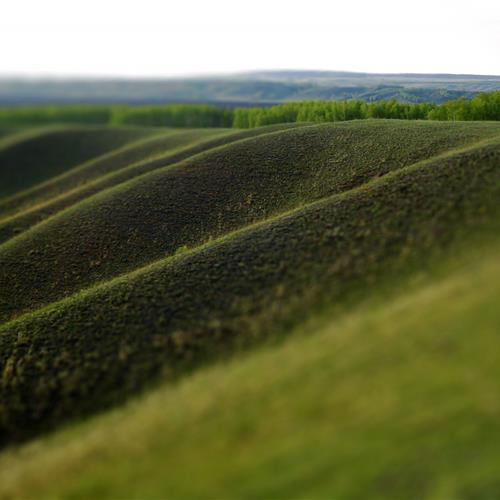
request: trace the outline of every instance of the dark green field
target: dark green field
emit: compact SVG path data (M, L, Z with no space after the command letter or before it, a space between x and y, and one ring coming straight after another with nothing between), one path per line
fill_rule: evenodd
M0 130L0 446L0 498L198 497L491 498L498 492L500 381L495 355L500 347L500 260L500 123L365 120L338 123L277 125L246 130L76 126Z

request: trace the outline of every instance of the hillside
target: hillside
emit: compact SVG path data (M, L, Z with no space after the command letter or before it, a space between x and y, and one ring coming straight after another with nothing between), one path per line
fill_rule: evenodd
M366 120L339 123L282 125L241 131L220 129L156 129L67 126L13 131L0 140L0 171L6 187L0 198L0 444L7 447L0 455L0 497L129 496L133 497L302 496L486 497L496 490L498 381L495 357L500 320L494 303L499 290L500 124L492 122L443 122ZM465 458L472 452L476 458L472 466ZM133 402L109 411L134 396Z
M291 128L295 125L279 125L240 132L217 129L200 129L184 131L157 131L157 135L150 139L132 144L91 160L58 176L49 179L43 183L0 200L0 243L5 240L58 212L104 189L114 186L139 175L176 163L206 150L248 137L252 137L275 130Z
M56 175L91 158L152 132L145 129L131 129L111 130L106 128L68 129L56 128L50 129L41 129L37 131L7 136L4 140L0 152L0 162L2 166L0 173L0 198L7 197Z
M352 189L372 179L455 147L490 137L498 133L497 125L477 124L463 128L450 125L419 123L411 126L387 122L376 127L359 123L298 128L231 143L190 158L182 163L167 166L89 198L13 239L0 247L0 258L3 264L0 274L0 319L9 319L36 306L44 305L92 284L148 264L185 246L192 247L239 228L328 196Z
M35 137L21 133L15 136L0 149L3 183L7 192L0 199L0 209L3 217L11 211L35 205L88 183L99 177L140 161L144 161L169 151L221 132L210 130L193 130L182 132L173 130L135 129L116 129L81 127L76 129L65 126L56 133L43 132ZM102 149L93 151L92 145L86 141L86 136L95 137L107 145ZM67 151L76 157L61 157L58 151ZM40 163L47 166L42 169L38 168ZM126 142L120 139L125 132ZM19 179L16 183L15 170Z

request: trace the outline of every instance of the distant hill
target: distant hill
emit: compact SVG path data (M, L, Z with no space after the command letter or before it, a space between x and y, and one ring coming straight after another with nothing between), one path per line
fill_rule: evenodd
M317 71L261 71L224 76L177 79L140 79L136 80L118 79L0 79L0 106L8 106L42 104L118 103L131 104L148 104L177 102L198 103L212 103L231 107L258 104L274 104L280 102L325 99L339 100L354 99L377 101L384 99L395 99L401 102L419 103L424 102L440 103L461 97L470 98L479 92L500 90L500 76L486 75L410 74L381 74Z

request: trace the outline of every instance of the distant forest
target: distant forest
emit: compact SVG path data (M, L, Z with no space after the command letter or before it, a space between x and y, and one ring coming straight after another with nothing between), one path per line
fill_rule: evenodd
M241 108L234 110L233 128L249 128L277 123L298 122L330 122L374 118L416 120L468 121L475 120L500 120L500 91L488 93L482 93L470 100L462 99L452 100L439 105L426 103L418 104L401 103L394 100L369 103L358 100L309 102L285 104L266 108Z
M250 128L272 124L300 122L333 122L359 119L380 118L388 119L462 121L479 120L500 120L500 91L486 93L482 93L469 100L463 98L440 104L423 103L419 104L402 103L392 100L369 103L359 100L337 101L313 101L281 104L269 107L235 108L224 108L208 105L190 105L182 104L134 107L130 106L65 106L8 108L0 109L0 125L11 126L39 125L50 123L67 123L177 127L201 127Z

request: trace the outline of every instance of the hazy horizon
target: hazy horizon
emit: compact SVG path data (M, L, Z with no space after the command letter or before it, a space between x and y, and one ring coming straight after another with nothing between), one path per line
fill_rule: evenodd
M489 78L487 77L500 78L500 74L472 73L448 73L438 72L428 73L407 71L409 72L390 72L332 69L300 68L264 69L256 68L258 69L248 69L235 72L201 73L189 73L174 75L137 75L115 74L111 75L101 74L68 74L34 73L30 74L14 73L0 73L0 79L39 80L84 80L169 80L200 79L242 77L248 75L272 73L301 73L321 73L350 74L384 76L428 76L481 77Z

